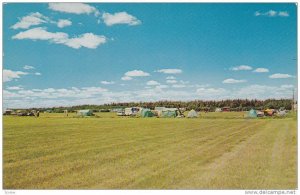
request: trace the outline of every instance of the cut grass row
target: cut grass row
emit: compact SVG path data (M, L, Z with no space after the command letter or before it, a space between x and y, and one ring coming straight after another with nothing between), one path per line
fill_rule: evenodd
M178 188L182 189L259 188L284 188L296 186L296 121L291 119L277 120L211 119L149 119L115 118L47 118L4 117L4 188L31 189L81 189L85 188L100 189L147 189ZM283 182L279 182L283 172L284 177Z

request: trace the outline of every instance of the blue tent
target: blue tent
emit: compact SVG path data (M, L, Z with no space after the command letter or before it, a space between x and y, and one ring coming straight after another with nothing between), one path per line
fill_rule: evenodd
M251 109L248 114L248 117L255 118L257 117L257 113L256 110L252 109Z

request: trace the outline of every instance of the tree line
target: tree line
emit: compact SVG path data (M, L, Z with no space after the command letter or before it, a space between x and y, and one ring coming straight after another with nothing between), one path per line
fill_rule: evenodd
M81 105L65 107L40 108L31 108L43 111L56 112L54 113L64 112L64 110L68 110L68 112L85 109L90 109L96 111L109 111L112 109L124 108L129 107L141 107L153 109L156 107L179 108L186 108L187 111L193 109L197 111L213 111L217 108L229 107L231 111L247 111L253 108L254 109L261 110L269 108L272 109L279 109L283 107L288 110L292 109L292 99L269 99L263 100L251 99L253 100L245 99L234 99L232 100L224 100L216 101L212 100L206 101L201 100L187 101L169 101L143 102L134 102L114 103L98 105Z

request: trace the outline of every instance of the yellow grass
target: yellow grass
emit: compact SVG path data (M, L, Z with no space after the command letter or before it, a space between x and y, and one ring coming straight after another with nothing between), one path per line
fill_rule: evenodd
M297 124L295 118L275 119L243 119L243 113L203 113L199 119L171 119L116 117L114 113L99 113L97 118L93 117L85 118L74 118L72 114L65 118L63 114L41 114L41 118L4 116L4 149L3 154L4 166L4 189L10 189L284 189L297 187L296 167L297 153Z

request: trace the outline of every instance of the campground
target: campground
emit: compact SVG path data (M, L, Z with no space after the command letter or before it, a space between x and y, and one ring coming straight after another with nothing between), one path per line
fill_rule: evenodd
M96 113L95 117L76 118L72 112L66 118L65 114L41 113L40 118L30 117L3 116L4 129L3 134L3 189L10 189L286 189L297 188L297 116L289 113L285 118L271 117L249 119L245 117L246 112L212 112L210 113L201 113L200 118L145 118L119 117L114 113Z

